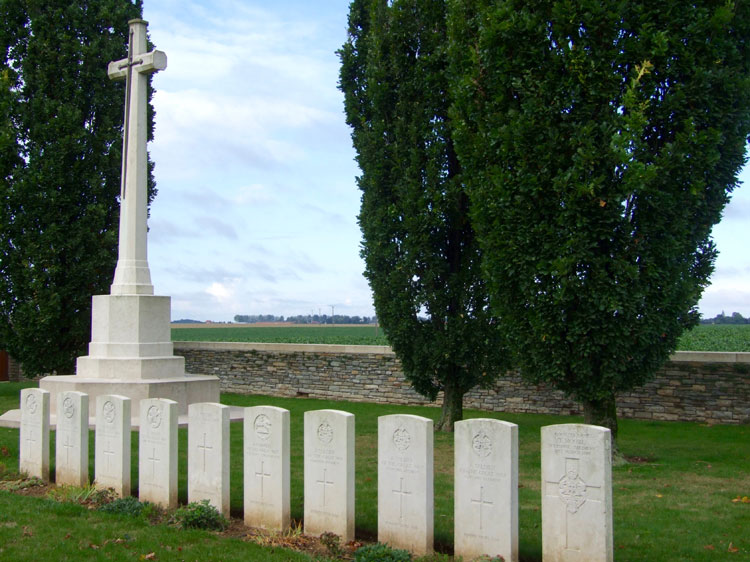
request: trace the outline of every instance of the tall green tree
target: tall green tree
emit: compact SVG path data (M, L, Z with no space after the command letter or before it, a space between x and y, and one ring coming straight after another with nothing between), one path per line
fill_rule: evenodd
M116 262L124 95L123 85L107 79L107 62L127 56L128 20L142 15L141 4L123 0L94 0L79 3L59 0L3 0L0 4L0 162L0 345L21 362L27 375L56 371L59 375L72 373L75 357L84 353L90 334L91 295L108 292Z
M339 53L342 61L340 87L345 94L345 110L362 175L357 180L363 196L359 221L363 235L362 252L378 318L415 391L434 400L441 390L444 394L442 416L437 428L452 431L454 422L462 419L463 394L478 384L490 384L505 365L505 354L495 318L490 314L488 296L480 272L480 252L469 218L469 200L461 180L461 169L453 147L448 116L449 103L447 74L446 9L443 0L355 0L350 5L349 38Z
M750 128L750 3L730 1L636 0L453 0L450 19L457 147L473 203L473 222L479 233L494 310L506 321L516 361L531 380L549 382L582 402L586 421L616 428L616 394L644 383L674 350L680 333L698 323L697 303L713 269L716 251L710 235L738 181Z

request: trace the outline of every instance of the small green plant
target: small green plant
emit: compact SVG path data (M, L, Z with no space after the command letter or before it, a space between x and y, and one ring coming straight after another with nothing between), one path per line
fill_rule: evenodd
M337 534L330 532L324 532L320 537L320 542L326 547L329 556L337 558L343 554L343 550L340 542L340 538Z
M42 480L36 477L28 477L14 480L0 480L0 490L12 492L46 485Z
M223 530L228 527L228 522L224 516L213 506L206 499L199 502L192 502L185 506L178 508L173 516L173 520L181 529L192 529Z
M50 499L60 502L74 503L91 506L97 508L111 502L115 499L115 492L111 489L98 489L92 485L82 487L72 486L59 486L50 490L47 495Z
M361 547L354 553L354 562L409 562L413 559L408 551L399 549L394 549L387 545L378 543Z
M121 498L119 498L109 503L102 505L99 509L104 512L109 513L131 516L132 517L139 517L144 514L146 507L151 504L146 503L142 503L136 498L132 496Z

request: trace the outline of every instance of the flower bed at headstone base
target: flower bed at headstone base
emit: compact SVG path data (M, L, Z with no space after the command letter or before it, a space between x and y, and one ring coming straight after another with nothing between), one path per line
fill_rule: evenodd
M186 358L186 371L193 374L215 375L220 378L222 392L292 397L296 396L326 399L413 405L423 405L431 403L415 392L405 379L398 359L389 348L380 346L360 346L191 342L175 342L175 354ZM654 379L642 387L618 397L618 416L626 418L734 424L750 423L750 353L696 352L677 352L658 372ZM582 413L577 403L545 385L532 385L523 381L518 374L511 372L499 378L491 389L474 389L465 396L464 407L491 411L564 415Z

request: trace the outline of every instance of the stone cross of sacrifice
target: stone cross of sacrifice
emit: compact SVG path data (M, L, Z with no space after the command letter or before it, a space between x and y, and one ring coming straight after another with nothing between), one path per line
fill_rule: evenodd
M108 63L108 75L111 80L126 80L125 118L122 167L121 200L118 261L111 290L112 295L154 295L147 258L147 129L147 97L148 75L166 68L167 58L164 52L156 50L147 53L146 21L139 19L129 20L129 46L127 58Z

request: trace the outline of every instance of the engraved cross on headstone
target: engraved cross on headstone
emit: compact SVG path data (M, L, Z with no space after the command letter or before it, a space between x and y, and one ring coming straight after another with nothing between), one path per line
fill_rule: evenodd
M155 466L158 461L159 463L161 459L158 458L155 453L156 449L154 446L152 449L152 454L147 460L151 461L152 467L152 478L155 478Z
M70 467L70 457L69 459L70 450L74 447L72 443L70 443L70 436L66 434L65 436L65 440L63 444L66 453L65 458L65 463L66 467Z
M25 439L27 443L27 448L28 446L30 452L34 450L32 446L32 444L36 444L36 439L33 438L33 434L34 430L33 427L27 427L24 432L26 433L26 437Z
M206 444L206 437L207 435L204 431L203 436L203 444L198 444L196 448L204 450L203 451L203 471L207 470L206 469L206 454L207 450L211 450L214 448L213 447Z
M102 452L105 456L106 462L106 472L109 473L110 469L110 460L114 458L115 452L111 446L110 440L106 440L106 447L104 447Z
M167 62L166 53L156 50L147 53L146 21L139 19L130 20L129 50L127 58L109 63L108 76L114 80L126 79L125 114L121 190L121 204L118 261L110 294L154 294L147 261L147 176L148 164L146 147L148 127L147 116L148 75L166 68Z
M333 486L334 482L327 480L326 475L326 469L323 469L323 476L322 480L317 480L316 483L321 484L322 484L323 488L323 500L322 505L325 506L326 504L326 495L325 491L327 486Z
M271 474L264 471L264 461L261 461L261 465L260 472L255 472L255 476L261 479L260 481L261 487L261 502L264 498L264 480L271 477Z
M566 540L565 549L579 551L580 547L575 538L579 535L572 531L578 510L587 502L595 502L599 504L602 500L602 486L595 486L585 483L580 474L580 459L572 458L565 458L565 472L559 481L546 481L545 495L551 497L558 497L565 505L565 534Z
M495 502L488 501L484 496L484 491L483 493L484 486L480 484L480 490L479 499L472 499L470 500L472 504L479 504L479 529L482 530L483 528L483 508L486 506L493 506Z
M400 479L400 486L398 490L392 490L393 493L399 495L400 509L400 515L399 520L402 521L404 516L403 505L404 496L408 496L413 493L408 491L404 490L404 479L402 476Z

